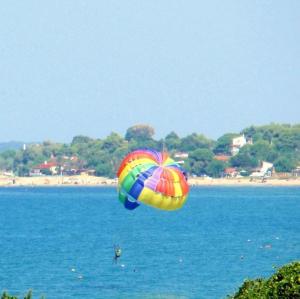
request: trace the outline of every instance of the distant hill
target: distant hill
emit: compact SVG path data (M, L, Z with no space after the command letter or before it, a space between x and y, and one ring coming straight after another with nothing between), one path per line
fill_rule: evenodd
M40 142L26 142L26 150L23 152L23 142L12 142L0 143L0 170L12 171L19 176L28 176L35 167L46 161L61 164L65 172L71 173L83 171L90 171L98 176L114 178L121 162L128 152L141 148L149 148L160 151L165 147L171 155L182 157L185 171L191 175L217 177L242 175L247 176L254 174L260 177L266 166L270 173L273 168L282 176L299 175L300 163L300 125L282 124L271 123L263 126L251 126L239 132L226 133L216 140L209 139L200 133L193 133L181 138L173 131L168 134L165 138L157 140L153 138L155 129L147 125L135 125L127 129L124 137L116 133L112 133L103 139L95 139L88 136L80 135L75 136L70 143L60 143L47 140ZM49 174L48 169L41 168L45 175ZM8 148L12 152L5 153Z
M16 150L22 148L22 147L24 143L24 142L15 141L11 141L9 142L3 142L1 143L0 141L0 152L2 152L8 150Z

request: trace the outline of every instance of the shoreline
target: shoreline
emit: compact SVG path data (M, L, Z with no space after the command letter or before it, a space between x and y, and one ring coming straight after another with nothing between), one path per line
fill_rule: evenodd
M189 186L226 186L239 187L237 186L246 187L260 187L267 186L271 187L286 186L300 186L300 177L286 178L268 178L263 181L262 179L252 179L248 177L241 178L193 178L189 179Z
M94 187L98 186L105 187L113 187L117 186L117 180L108 178L84 175L79 175L77 176L52 176L30 177L10 177L0 176L0 187L38 187L79 186L89 186ZM239 186L243 187L274 186L300 186L300 177L286 178L269 178L264 181L260 179L250 179L249 177L237 178L203 178L198 177L194 178L190 178L188 182L191 187L198 186Z

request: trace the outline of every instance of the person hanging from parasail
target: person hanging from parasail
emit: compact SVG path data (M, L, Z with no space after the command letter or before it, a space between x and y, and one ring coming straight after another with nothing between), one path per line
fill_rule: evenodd
M119 258L121 257L122 251L120 246L119 245L115 245L114 248L114 262L117 263Z

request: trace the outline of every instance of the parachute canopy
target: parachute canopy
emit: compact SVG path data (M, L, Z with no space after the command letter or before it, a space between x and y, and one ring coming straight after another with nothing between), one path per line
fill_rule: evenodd
M118 178L118 183L119 199L127 209L132 210L136 208L142 203L146 204L153 207L164 210L175 210L181 208L186 201L189 189L187 181L186 175L181 166L172 159L164 151L163 153L149 149L141 149L129 153L122 161L117 174Z

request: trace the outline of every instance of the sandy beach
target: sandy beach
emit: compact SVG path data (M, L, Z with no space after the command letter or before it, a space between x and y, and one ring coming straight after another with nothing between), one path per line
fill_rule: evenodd
M77 176L51 176L29 177L10 177L0 176L0 186L10 186L14 187L23 186L117 186L117 180L103 177L90 176L86 175L79 175ZM250 179L249 177L239 178L201 178L198 177L194 178L189 178L189 186L300 186L300 178L295 177L291 178L269 178L264 181L260 179Z
M16 186L14 187L23 186L81 186L113 186L117 184L117 180L101 177L92 176L84 175L86 176L80 175L76 176L50 176L28 177L8 177L0 176L0 186Z

